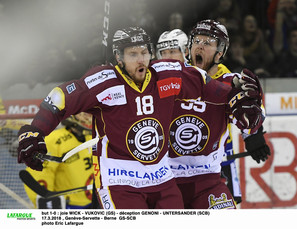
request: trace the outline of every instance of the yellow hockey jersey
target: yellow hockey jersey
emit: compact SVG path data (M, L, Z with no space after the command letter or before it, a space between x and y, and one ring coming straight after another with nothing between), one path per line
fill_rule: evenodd
M74 155L68 159L63 163L59 163L46 161L43 164L44 167L42 172L33 170L28 167L27 170L37 181L51 191L61 191L74 188L85 186L93 183L93 169L91 149L85 149ZM48 150L48 154L59 157L81 144L82 144L75 136L64 127L56 130L46 137L45 138L46 145ZM91 204L92 196L92 191L83 191L71 194L65 196L66 202L68 206L82 207ZM30 199L36 207L36 200L37 194L25 185L25 189ZM91 135L86 135L86 141L92 139Z

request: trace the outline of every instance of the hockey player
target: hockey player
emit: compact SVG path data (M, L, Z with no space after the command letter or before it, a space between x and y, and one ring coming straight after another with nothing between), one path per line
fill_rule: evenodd
M98 136L100 140L97 145L97 149L93 156L95 182L98 193L98 200L105 209L117 208L122 209L144 209L151 208L162 209L183 208L183 204L181 194L176 184L168 163L168 138L170 120L176 100L192 99L200 97L210 102L224 104L232 114L236 116L238 126L245 128L258 126L262 121L260 108L257 101L260 87L255 78L237 75L233 77L237 87L231 87L209 78L204 71L177 61L155 61L150 64L153 52L150 38L143 29L135 27L117 30L113 38L113 51L117 66L98 66L91 69L80 79L67 82L53 89L45 99L31 124L22 127L19 132L18 162L23 162L35 170L42 170L42 162L34 156L34 152L38 151L45 154L47 150L43 138L51 132L58 124L62 120L73 114L84 111L93 115L93 137Z
M228 154L233 153L232 144L232 140L228 135L229 127L227 130L228 116L222 107L202 101L196 100L188 103L180 102L175 108L174 120L170 129L170 156L173 157L172 162L172 167L176 176L184 198L186 208L218 208L223 206L223 208L236 208L231 194L224 183L220 181L220 161L215 160L211 161L215 158L222 158L224 151ZM217 79L226 83L230 84L230 78L232 74L223 75L231 72L224 66L220 63L228 48L229 40L227 32L224 26L214 21L206 20L198 23L190 33L189 51L191 52L189 58L194 65L204 69L211 75L213 79ZM225 166L233 172L226 177L230 178L228 186L234 196L236 201L241 202L241 197L236 170L235 163L233 162ZM166 33L172 36L162 37L165 33L160 36L159 41L163 43L167 42L172 44L174 39L179 46L173 47L178 49L181 54L185 54L187 37L181 35L181 30L178 35L173 31ZM261 148L259 152L251 151L252 156L264 160L266 159L267 154L262 155ZM181 119L197 120L196 125L185 121L182 125L178 125ZM262 131L253 136L257 136L261 133L263 140L261 147L268 147L265 143ZM224 143L228 137L227 144L224 150ZM157 53L164 53L164 50L157 50ZM157 48L161 46L159 42ZM215 118L217 122L212 122Z
M186 62L186 57L189 54L187 46L188 38L187 36L182 30L178 29L174 29L170 31L166 31L161 34L158 40L158 42L156 46L156 54L158 59L173 59L178 60L182 62Z
M85 186L93 183L93 169L91 149L84 149L68 159L63 163L50 162L46 161L43 163L44 169L40 172L27 167L26 169L35 179L49 190L52 191L60 191ZM45 137L45 141L49 155L60 157L72 149L78 146L82 143L92 138L92 119L91 115L83 112L71 116L62 122L63 127L55 130L49 135ZM25 184L25 191L35 207L44 209L45 208L58 208L77 209L90 208L92 199L92 191L84 191L48 199L40 197L27 186Z

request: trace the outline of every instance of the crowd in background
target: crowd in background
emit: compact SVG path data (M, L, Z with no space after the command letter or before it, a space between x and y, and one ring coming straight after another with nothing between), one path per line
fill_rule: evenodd
M261 78L288 77L297 77L297 5L296 0L215 0L189 0L185 1L177 0L109 0L111 4L109 19L109 46L114 31L120 27L133 26L143 27L151 36L155 45L160 34L166 30L179 28L188 34L197 21L210 18L219 21L227 27L230 39L230 45L224 63L232 71L237 72L246 67L257 73ZM104 10L104 0L65 0L61 1L51 0L44 1L32 0L16 1L0 0L0 22L3 51L0 55L4 71L0 71L1 82L5 80L10 84L24 82L33 85L37 82L43 83L67 81L76 78L80 78L92 65L104 63L101 50Z

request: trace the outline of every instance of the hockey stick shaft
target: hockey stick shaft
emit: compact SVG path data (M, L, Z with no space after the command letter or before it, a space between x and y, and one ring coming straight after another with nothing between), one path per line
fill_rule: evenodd
M105 0L104 5L104 12L103 25L102 42L102 51L105 64L108 64L108 38L109 34L110 20L109 18L110 14L110 1L106 0Z
M224 157L222 162L230 162L236 159L241 158L248 156L250 156L250 153L248 152L244 152L240 153L231 155L228 155Z
M94 185L89 185L81 187L71 189L55 192L47 190L44 186L40 185L32 176L29 172L25 170L21 170L19 174L21 180L33 191L42 197L47 198L57 197L58 196L71 194L82 191L91 190L92 190L93 186Z
M246 156L250 156L250 153L248 152L243 152L241 153L230 155L227 156L227 161L232 160L239 158L246 157Z
M66 190L55 192L51 192L44 198L50 198L59 196L63 195L67 195L79 192L88 190L92 190L93 189L93 185L86 185L88 186L84 186L76 188Z
M41 160L54 161L60 163L65 161L72 156L77 153L87 148L89 148L96 144L99 140L99 138L97 137L95 138L85 142L71 150L61 157L59 157L48 155L42 154L37 152L34 157Z

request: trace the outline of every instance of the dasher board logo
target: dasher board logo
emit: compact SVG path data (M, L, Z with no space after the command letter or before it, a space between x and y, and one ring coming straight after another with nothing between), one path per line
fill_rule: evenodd
M184 115L177 118L171 123L169 141L170 139L170 145L173 150L177 155L181 156L199 152L203 150L207 144L209 137L210 132L209 128L205 122L200 118L193 115Z
M160 123L156 119L152 118L145 118L133 124L127 133L126 138L126 144L129 151L135 159L144 162L152 162L156 160L164 145L164 132L162 127Z
M96 96L99 102L106 105L111 106L119 105L123 105L127 103L125 91L124 85L120 85L112 87L111 87L105 90Z

